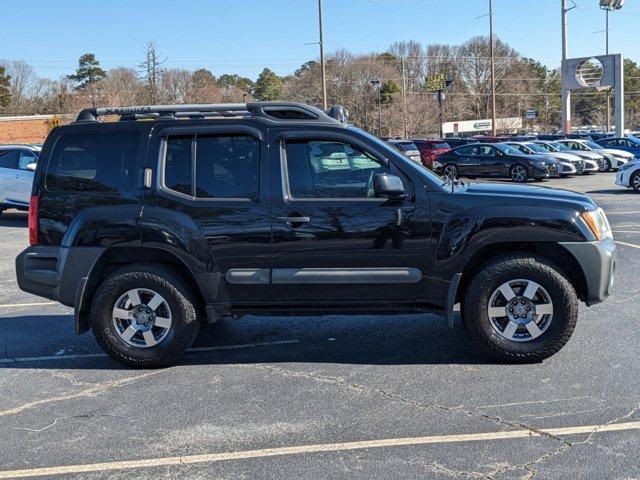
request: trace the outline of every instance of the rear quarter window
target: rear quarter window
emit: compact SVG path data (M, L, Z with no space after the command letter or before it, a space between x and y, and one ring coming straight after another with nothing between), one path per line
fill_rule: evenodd
M138 131L94 132L72 133L60 137L54 147L45 175L45 188L50 191L61 191L68 192L81 191L104 192L127 191L132 189L136 160L137 151L140 135Z

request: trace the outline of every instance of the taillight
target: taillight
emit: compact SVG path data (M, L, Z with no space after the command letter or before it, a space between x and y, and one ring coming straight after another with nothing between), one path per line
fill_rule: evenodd
M38 244L38 219L39 199L39 195L31 195L30 200L28 218L29 241L32 246Z

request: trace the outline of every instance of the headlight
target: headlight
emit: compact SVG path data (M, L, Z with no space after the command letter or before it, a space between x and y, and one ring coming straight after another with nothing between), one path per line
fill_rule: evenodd
M581 214L582 219L586 224L591 232L593 233L597 240L612 239L613 237L610 225L604 211L600 208L590 211L586 211Z
M537 165L541 167L545 167L547 166L546 162L542 161L538 161L540 162L536 162Z

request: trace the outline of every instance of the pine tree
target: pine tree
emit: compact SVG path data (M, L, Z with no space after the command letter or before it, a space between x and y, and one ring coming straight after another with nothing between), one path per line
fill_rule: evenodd
M254 86L254 97L259 100L265 101L281 100L283 93L283 87L284 83L282 78L266 67L260 74Z
M0 108L4 108L9 104L11 96L10 89L10 77L5 74L5 67L0 64Z
M100 66L100 64L93 53L86 53L79 58L78 67L73 75L68 75L67 78L77 83L75 89L79 91L87 91L91 96L93 106L95 107L96 103L96 87L98 83L106 77L106 72Z

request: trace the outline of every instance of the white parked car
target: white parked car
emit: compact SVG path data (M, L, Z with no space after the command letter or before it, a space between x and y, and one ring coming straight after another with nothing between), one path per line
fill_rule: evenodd
M629 188L633 188L635 192L640 193L640 160L634 160L620 167L617 172L615 184Z
M15 208L21 210L28 210L34 175L37 161L41 148L37 146L27 145L0 145L0 215L6 208Z
M561 177L565 177L569 175L574 175L580 173L584 173L584 162L577 156L570 154L565 154L557 152L553 152L534 142L503 142L528 155L544 155L558 161L558 173Z
M600 167L597 161L592 158L589 154L583 155L578 151L574 151L565 145L554 141L536 140L531 142L549 151L550 154L559 155L566 159L570 159L574 162L581 161L583 164L577 163L576 169L579 171L576 173L587 174L599 171Z
M575 151L590 152L603 156L603 162L601 171L609 171L612 169L616 169L635 158L634 154L620 150L606 148L590 140L576 139L559 140L559 141Z

